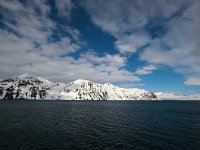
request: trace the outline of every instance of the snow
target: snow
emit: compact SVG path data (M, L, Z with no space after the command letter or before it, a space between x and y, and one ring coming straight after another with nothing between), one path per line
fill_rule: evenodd
M133 88L128 89L126 88L120 88L109 83L104 84L100 84L87 80L79 79L69 83L68 84L64 83L54 83L47 80L41 77L37 77L27 73L19 76L7 79L0 81L0 99L6 98L9 99L8 96L19 99L38 99L53 100L57 99L62 100L158 100L184 100L188 99L191 100L200 100L200 94L193 95L189 95L169 93L165 93L161 92L153 93L143 89Z
M92 81L80 79L76 79L78 80L73 81L73 83L78 84L82 84L87 83Z
M19 94L20 95L16 98L18 99L22 98L27 99L50 99L73 100L145 100L156 99L154 94L148 91L141 89L130 89L120 88L111 84L112 83L100 84L87 80L79 79L74 81L67 84L63 83L53 83L45 79L31 75L27 73L16 77L5 80L0 81L0 86L2 90L2 95L1 93L0 97L2 100L5 96L9 88L13 86L14 90L11 95L12 95L14 99L17 95L17 90ZM35 97L32 96L35 89L36 93ZM42 90L46 94L42 95Z
M165 92L167 93L162 92L158 92L154 94L157 96L158 100L200 100L200 94L193 94L189 95L181 94L169 93Z

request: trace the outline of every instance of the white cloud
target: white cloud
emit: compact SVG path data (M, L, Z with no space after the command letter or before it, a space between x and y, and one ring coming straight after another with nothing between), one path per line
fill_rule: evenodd
M12 3L12 1L8 1L2 0L0 3L1 8L0 13L1 13L3 17L2 21L9 30L14 32L19 36L17 37L25 38L32 41L32 42L36 42L42 44L46 42L48 38L52 33L52 29L56 28L55 27L55 23L52 20L48 18L48 16L50 12L50 7L44 2L46 1L40 1L38 2L37 0L33 1L29 1L26 3L22 4L18 1L14 1L17 8L19 9L14 9L14 10L9 7L4 7L5 2L6 3ZM34 9L38 9L37 11Z
M51 37L54 31L58 29L58 24L49 18L51 8L46 1L41 1L37 0L33 1L29 1L23 4L18 1L14 1L15 5L14 6L11 1L2 0L4 1L0 1L0 12L3 17L1 21L2 21L6 28L0 28L0 78L4 78L9 76L13 76L28 72L34 75L41 76L54 81L65 82L69 82L76 79L81 78L103 83L107 82L118 83L130 81L135 82L141 79L125 69L124 68L126 64L126 58L118 54L109 55L109 54L100 55L89 50L88 52L82 52L78 58L73 58L70 54L78 51L82 43L80 39L81 33L76 29L72 27L63 27L63 32L69 33L69 36L61 36L55 41ZM67 16L69 15L68 9L67 12L59 12ZM58 7L63 11L63 8ZM63 58L58 56L63 55Z
M149 66L145 66L141 68L137 69L135 73L138 75L144 75L151 74L155 69L156 71L157 67L153 65L147 65Z
M126 64L126 59L125 57L118 54L113 55L107 54L106 54L102 57L103 56L98 56L98 54L93 51L92 52L91 50L81 55L81 59L82 57L81 61L84 62L90 62L97 65L101 65L103 63L107 65L108 66L115 66L120 68L121 67L125 66Z
M53 57L71 53L76 51L79 50L80 46L72 42L70 38L66 37L63 38L59 41L55 43L47 43L40 46L42 47L38 48L41 50L41 54L46 54L44 55L49 56Z
M104 0L98 1L88 0L83 2L84 6L91 16L92 21L103 30L109 33L114 36L117 40L115 44L116 48L122 53L132 53L136 52L138 48L150 42L149 35L145 33L145 27L152 21L163 21L170 20L171 17L186 6L189 6L191 2L189 2L186 0L178 0L174 1L162 0L163 1L158 0L154 0L154 2L150 1L142 0L127 0L123 1L119 0Z
M87 79L103 83L108 82L119 83L140 81L141 80L138 76L152 73L157 68L156 65L166 65L171 67L177 72L191 77L195 75L199 76L200 72L199 37L200 25L200 21L198 16L200 3L198 0L193 0L189 2L185 0L170 1L166 0L161 1L157 0L153 3L145 0L127 0L126 2L119 0L113 1L109 0L95 1L83 1L85 7L91 16L92 21L103 30L114 36L116 40L114 44L121 54L105 54L101 55L90 51L86 52L82 52L78 58L73 58L68 54L75 53L79 50L82 43L80 40L81 33L75 28L68 26L62 32L67 32L70 36L60 36L57 41L52 41L52 35L59 25L49 18L51 12L51 8L47 1L33 0L35 1L28 1L22 4L20 1L0 0L0 12L2 16L1 21L5 27L0 30L0 78L13 75L17 75L22 73L29 72L35 75L42 76L54 81L63 81L68 82L80 78ZM135 73L131 72L126 69L127 59L124 54L128 54L137 52L138 48L147 44L151 45L142 53L139 58L143 61L149 62L150 65L139 68ZM167 33L158 39L151 39L145 28L152 20L161 21L167 29ZM56 5L59 15L70 19L71 11L75 6L71 0L63 1L57 0ZM195 80L190 78L184 83L191 84ZM163 43L171 49L164 50L162 45ZM182 8L184 11L178 15L177 14ZM188 9L185 8L187 5ZM63 55L63 57L58 56Z
M70 17L72 9L74 8L74 3L70 0L56 0L55 3L56 1L56 5L58 13L62 16L64 16L68 18Z
M108 0L96 1L88 0L83 4L84 6L91 16L93 23L116 38L115 44L115 48L118 49L121 54L129 54L137 52L138 48L145 45L149 45L140 55L140 60L147 62L154 65L169 66L178 73L183 74L183 76L189 76L200 75L200 43L200 18L198 14L200 14L200 0L194 0L189 1L185 0L175 0L177 1L169 0L157 0L152 3L152 1L140 0L127 0L123 1L117 0L116 1ZM141 68L135 72L139 75L152 73L145 68ZM151 34L160 34L159 30L160 26L164 33L154 39ZM156 31L158 27L158 32L154 31L154 25ZM153 29L152 31L148 31L149 29ZM147 33L152 32L154 33Z
M187 79L184 83L184 84L189 85L194 85L199 86L200 84L200 77L191 77Z
M139 83L124 83L122 84L118 84L117 86L124 88L128 88L139 87L137 86L141 87L146 85L145 84Z
M19 51L23 53L29 51L38 51L41 55L44 54L48 56L57 56L68 53L75 52L80 48L79 43L75 43L68 37L62 37L57 41L53 42L49 40L53 34L53 30L56 30L57 26L49 17L51 8L46 1L40 1L37 0L33 1L29 1L23 4L18 1L15 1L15 9L9 7L8 3L13 3L10 1L1 1L0 5L2 9L1 9L0 13L1 13L3 17L2 21L7 28L1 30L1 53L5 53L10 54L7 50L13 51L15 53ZM70 28L73 32L72 34L77 41L79 41L79 34L78 30Z
M148 61L149 63L166 65L171 67L177 72L184 75L191 74L200 74L200 64L199 59L200 61L200 56L193 56L195 55L191 54L191 50L190 47L186 47L184 48L179 48L181 49L176 48L169 51L163 51L159 49L156 50L152 48L148 48L140 57L141 60Z
M48 57L43 55L37 51L26 51L27 48L32 47L31 42L23 44L20 43L26 42L25 39L18 39L17 41L13 41L12 38L13 34L6 32L8 34L4 34L4 37L8 37L4 40L11 39L7 43L8 47L6 47L6 51L1 50L0 61L1 74L3 74L2 78L6 76L10 76L17 75L23 73L28 72L32 74L48 78L49 79L55 81L69 82L76 79L81 78L103 83L108 82L117 83L130 81L134 82L135 81L140 81L140 79L132 73L122 68L126 65L126 60L124 57L117 54L113 55L106 54L102 56L100 56L96 53L87 52L81 55L79 59L74 59L73 57L67 56L63 58L56 57L56 58L52 57ZM13 45L14 43L14 47L9 47L9 45Z
M197 45L198 41L200 38L200 33L197 37L197 33L194 37L194 32L199 33L200 31L199 25L200 25L199 19L200 18L195 15L200 13L200 10L196 8L198 7L196 6L200 6L200 1L194 1L192 5L183 13L183 15L173 18L169 23L168 21L168 25L170 29L165 36L161 38L158 40L154 40L148 48L141 54L140 59L144 61L146 61L150 63L166 65L171 67L172 68L177 72L184 75L193 75L200 74L200 61L199 63L200 57L199 53L200 49ZM163 43L169 47L171 48L169 49L165 50L162 45L162 43Z
M150 42L150 38L146 35L144 34L146 33L133 33L135 34L127 35L118 36L118 40L115 42L115 46L120 52L120 53L124 54L129 53L133 53L137 52L138 48L141 48L139 47L143 46L149 42Z
M13 1L9 0L5 1L7 0L3 0L1 1L0 2L0 6L1 6L6 9L8 9L12 11L18 11L22 9L22 7L21 3L17 2L19 1Z
M66 26L66 30L71 36L75 41L79 41L80 37L80 32L76 29L68 26L67 28Z

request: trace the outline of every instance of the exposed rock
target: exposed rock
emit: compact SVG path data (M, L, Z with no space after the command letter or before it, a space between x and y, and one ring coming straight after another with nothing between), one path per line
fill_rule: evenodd
M132 88L133 89L120 88L109 83L104 84L100 84L96 83L86 80L79 79L72 82L68 84L60 83L53 83L40 77L36 77L29 74L25 74L12 78L6 79L0 82L0 98L9 99L23 99L21 98L28 99L51 99L74 100L145 100L156 99L156 95L148 91L142 89Z

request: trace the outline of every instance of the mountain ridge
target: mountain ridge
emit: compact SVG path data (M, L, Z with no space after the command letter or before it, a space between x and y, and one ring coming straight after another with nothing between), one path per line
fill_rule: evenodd
M97 83L87 80L82 79L78 79L74 81L67 84L65 83L54 83L47 80L41 77L37 77L32 75L28 73L27 73L11 78L3 79L5 80L0 81L0 99L44 99L48 100L52 99L67 100L147 100L156 99L156 95L153 93L143 89L132 88L132 89L121 88L113 85L110 83L101 84Z
M69 83L54 83L41 77L35 76L27 73L21 75L6 79L0 80L0 99L32 99L55 100L111 100L200 100L200 94L196 94L188 95L171 93L163 92L155 92L157 93L150 92L144 89L132 88L124 88L118 87L110 83L101 84L97 83L87 80L82 79L78 79Z

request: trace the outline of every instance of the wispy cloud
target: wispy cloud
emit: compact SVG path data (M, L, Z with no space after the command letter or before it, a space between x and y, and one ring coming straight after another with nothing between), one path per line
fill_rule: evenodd
M116 37L116 47L121 53L128 52L136 52L138 48L150 42L151 35L144 31L149 26L158 26L161 22L165 23L172 18L180 11L191 3L186 0L169 1L165 0L157 0L153 2L144 0L128 0L124 1L118 0L113 1L111 0L104 0L96 2L97 1L87 0L87 2L83 4L88 11L91 16L92 21L103 30L111 34ZM151 24L152 21L155 24Z
M60 16L64 16L65 17L70 18L72 9L76 6L75 5L72 0L57 0L55 1L57 9L57 10L60 15Z
M174 1L170 0L155 0L154 2L143 0L103 0L99 1L87 0L81 1L81 5L85 8L90 16L93 23L105 32L111 35L116 39L113 44L116 50L116 54L104 54L95 52L86 46L86 41L81 39L81 32L70 24L70 17L79 3L75 5L73 0L59 0L55 1L55 10L56 16L52 17L52 9L49 1L43 0L26 1L22 2L18 0L0 0L0 7L1 22L0 31L0 77L3 78L10 75L16 75L27 72L46 77L54 81L64 81L68 82L78 78L82 78L104 83L111 82L126 85L141 85L135 82L141 81L139 76L151 74L155 70L165 66L169 66L174 69L177 73L181 74L186 78L185 85L199 85L198 81L200 73L200 52L199 48L200 30L200 19L198 15L200 12L200 0L178 0ZM139 60L145 63L146 66L140 67L134 72L127 69L127 64L131 54L134 58L139 55ZM60 23L59 20L66 21L66 24ZM53 17L57 17L60 19L54 20Z
M200 56L199 44L200 34L200 19L198 15L200 12L200 0L178 0L174 1L162 0L151 1L141 0L133 0L119 1L121 0L111 1L113 0L95 2L91 0L87 0L87 3L83 4L91 16L93 23L116 38L115 46L118 51L123 54L129 54L136 53L142 46L149 45L140 53L140 60L155 65L169 66L179 73L187 77L191 78L200 74L200 62L199 64ZM141 75L151 73L154 69L147 71L145 67L138 70L137 73Z
M150 46L141 54L140 58L145 61L156 64L161 64L166 65L171 67L177 72L181 74L182 74L190 79L193 79L193 76L196 76L200 74L200 61L199 63L200 57L199 52L200 50L198 46L199 41L200 37L200 34L194 34L200 32L200 27L199 29L200 21L198 16L196 15L200 13L199 6L200 8L200 1L193 1L193 5L192 5L179 16L171 20L168 24L170 28L170 29L166 34L166 35L157 41L152 42L151 46ZM162 45L163 42L166 45L171 48L165 50L165 49ZM198 85L196 84L194 83L194 85ZM187 83L189 82L184 82Z
M134 53L138 51L138 47L139 48L142 46L144 46L150 42L150 38L144 33L140 32L141 33L135 33L130 35L126 35L126 33L123 35L118 36L118 40L115 43L115 48L119 50L120 53L125 54L130 54Z
M47 1L42 1L36 0L23 3L19 1L12 1L2 0L0 3L0 13L3 17L1 19L3 26L0 30L0 46L1 44L0 53L0 72L1 78L16 75L27 72L31 73L35 75L42 76L54 81L63 81L68 82L80 78L87 79L103 83L107 82L118 83L126 81L140 81L140 78L124 68L126 64L126 58L118 54L101 54L101 55L90 50L84 50L84 52L78 52L80 48L85 42L79 39L81 35L80 31L73 27L69 26L64 26L53 20L49 17L51 14L51 8ZM59 14L63 17L69 18L74 5L72 1L66 0L68 1L56 1L56 5ZM58 38L53 38L56 31ZM72 54L77 54L78 57L74 58ZM62 35L63 33L67 34Z
M155 69L156 71L157 67L153 65L147 65L149 66L145 66L141 68L138 68L135 73L138 75L144 75L151 74Z
M184 83L187 85L200 85L200 77L191 77L187 79Z

